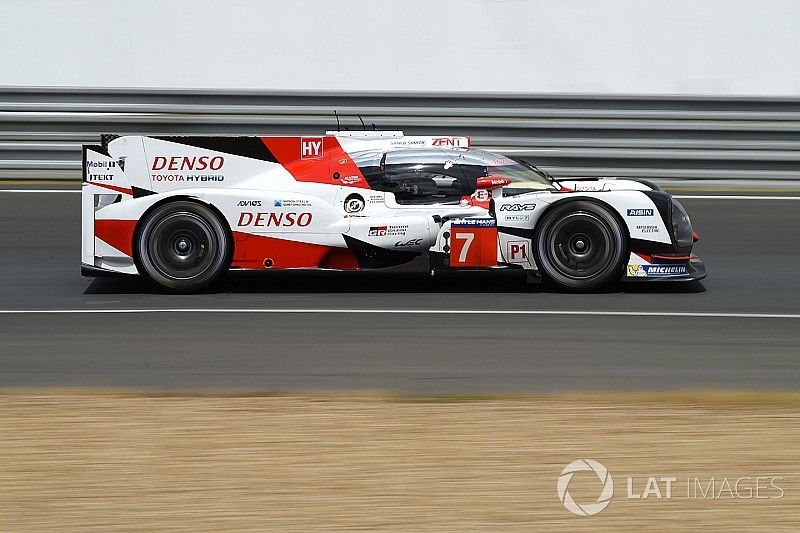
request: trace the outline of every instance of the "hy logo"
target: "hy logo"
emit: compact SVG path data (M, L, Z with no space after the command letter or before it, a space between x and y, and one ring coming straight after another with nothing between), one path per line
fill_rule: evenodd
M613 495L613 480L610 473L603 465L596 461L589 459L578 459L566 466L562 471L558 479L557 486L557 490L559 498L565 508L574 514L581 516L592 516L604 510L608 505ZM574 474L582 471L592 471L597 475L602 484L602 489L596 501L597 502L581 505L574 501L568 490L570 482Z

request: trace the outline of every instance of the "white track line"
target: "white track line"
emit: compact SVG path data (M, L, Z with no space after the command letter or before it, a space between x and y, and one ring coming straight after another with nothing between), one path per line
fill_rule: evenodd
M742 318L765 319L800 319L800 314L739 313L691 312L623 311L538 310L484 310L412 309L280 309L213 308L151 308L143 309L0 309L0 314L141 314L168 313L273 314L396 314L423 315L539 315L564 316L674 317L693 318Z

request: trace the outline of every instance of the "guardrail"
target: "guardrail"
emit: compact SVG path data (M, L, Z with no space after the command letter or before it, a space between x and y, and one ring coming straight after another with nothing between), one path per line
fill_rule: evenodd
M317 134L337 127L333 112L337 110L343 128L360 129L359 114L369 128L404 130L407 134L433 134L472 135L473 145L531 160L558 176L635 176L657 180L691 179L800 180L800 98L756 98L482 94L357 93L217 91L213 90L0 88L0 178L78 179L80 174L80 144L98 142L100 133L135 134Z

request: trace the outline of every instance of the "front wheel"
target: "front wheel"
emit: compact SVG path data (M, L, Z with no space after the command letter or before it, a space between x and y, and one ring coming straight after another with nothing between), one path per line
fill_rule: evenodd
M546 214L538 226L535 237L535 247L537 263L543 275L562 288L577 291L590 291L603 287L621 276L625 263L627 247L626 233L615 215L601 205L586 201L574 201L555 207Z
M230 265L231 236L227 227L211 209L198 203L187 201L176 201L159 206L145 217L140 226L135 241L135 253L139 270L163 288L178 292L192 292L208 288Z

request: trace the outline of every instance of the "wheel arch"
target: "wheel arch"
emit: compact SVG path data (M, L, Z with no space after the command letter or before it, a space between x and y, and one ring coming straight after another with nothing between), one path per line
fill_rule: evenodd
M549 212L555 208L563 206L570 203L581 201L592 203L604 208L613 215L623 230L626 244L629 249L631 244L630 230L621 213L612 205L600 199L590 196L582 196L571 196L548 204L538 218L533 234L534 238L538 235L541 227L539 223Z
M560 209L569 208L571 204L580 203L589 204L610 214L611 218L616 221L621 233L622 247L618 260L622 269L628 263L632 244L629 230L621 215L613 205L591 196L585 196L581 195L567 198L548 204L537 219L532 236L532 252L539 274L543 280L549 279L554 282L560 287L568 291L593 291L609 282L607 278L604 282L590 282L588 286L580 286L563 280L557 281L548 271L542 256L545 252L539 245L542 233L548 224L546 219L554 209Z
M164 205L175 202L182 201L186 201L198 204L211 210L226 230L229 238L229 243L226 258L226 264L230 265L233 257L235 244L232 230L227 219L217 207L211 203L195 196L182 194L176 194L158 200L151 205L139 216L134 229L132 239L132 258L136 267L140 274L142 273L142 268L138 252L138 242L142 226L142 222L148 218L152 212Z

